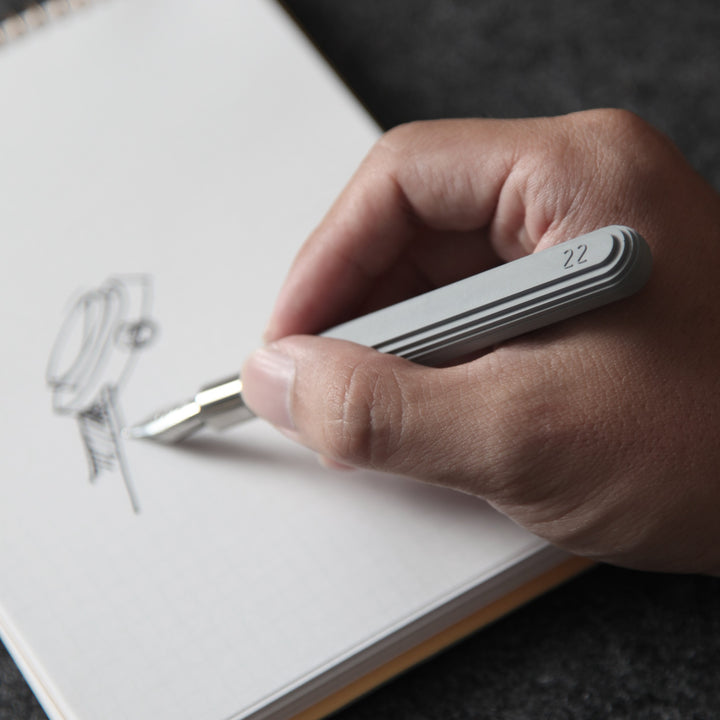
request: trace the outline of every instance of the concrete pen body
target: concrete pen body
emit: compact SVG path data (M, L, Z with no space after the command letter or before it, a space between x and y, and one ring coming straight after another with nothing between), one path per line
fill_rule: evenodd
M637 232L624 226L606 227L339 325L323 333L327 337L348 340L430 366L449 363L511 338L549 325L631 295L640 289L648 279L652 263L649 247ZM126 430L128 437L151 439L167 443L178 442L204 427L219 430L255 417L243 402L241 377L234 375L224 380L205 386L189 401L157 414L147 421Z

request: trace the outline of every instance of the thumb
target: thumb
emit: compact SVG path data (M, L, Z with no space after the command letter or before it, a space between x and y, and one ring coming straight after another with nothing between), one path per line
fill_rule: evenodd
M363 467L437 481L462 454L458 449L467 442L462 399L467 396L467 377L463 366L441 369L429 368L349 342L313 336L290 336L255 351L246 362L242 371L244 400L253 412L320 454L341 464ZM478 411L476 398L472 413Z

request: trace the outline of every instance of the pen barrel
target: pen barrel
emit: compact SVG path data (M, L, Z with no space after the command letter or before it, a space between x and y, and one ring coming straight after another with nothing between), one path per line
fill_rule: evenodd
M648 245L636 231L624 226L611 226L600 229L457 282L339 325L324 332L324 336L351 341L425 365L439 365L460 360L498 343L623 298L639 290L649 277L653 260ZM191 402L173 410L137 429L134 436L161 439L166 442L180 441L204 425L221 430L254 417L243 401L241 379L235 375L199 390Z
M202 388L193 398L200 408L200 413L204 424L216 429L223 429L254 417L253 413L247 408L242 397L242 380L236 375Z
M639 290L648 279L652 262L650 251L645 241L636 231L624 226L611 226L600 229L465 279L350 321L327 331L322 335L355 342L426 365L439 365L458 360L503 341L596 308L625 297Z

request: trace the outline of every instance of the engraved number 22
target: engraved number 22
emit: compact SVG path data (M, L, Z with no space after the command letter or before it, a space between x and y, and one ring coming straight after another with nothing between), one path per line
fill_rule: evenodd
M567 269L571 268L577 265L583 264L587 262L585 255L587 251L587 245L583 244L579 244L574 250L569 248L562 251L565 256L565 260L563 267ZM576 251L578 255L575 255Z

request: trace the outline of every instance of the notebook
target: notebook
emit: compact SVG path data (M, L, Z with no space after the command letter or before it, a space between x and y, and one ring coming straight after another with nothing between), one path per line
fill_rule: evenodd
M583 565L518 527L475 498L397 477L324 471L312 456L259 420L175 447L125 439L121 430L209 381L237 371L244 357L259 343L264 323L291 258L380 133L371 120L278 5L269 0L104 0L67 13L36 10L32 20L12 27L0 48L0 192L4 410L0 438L0 635L51 718L81 720L318 718L577 571Z

